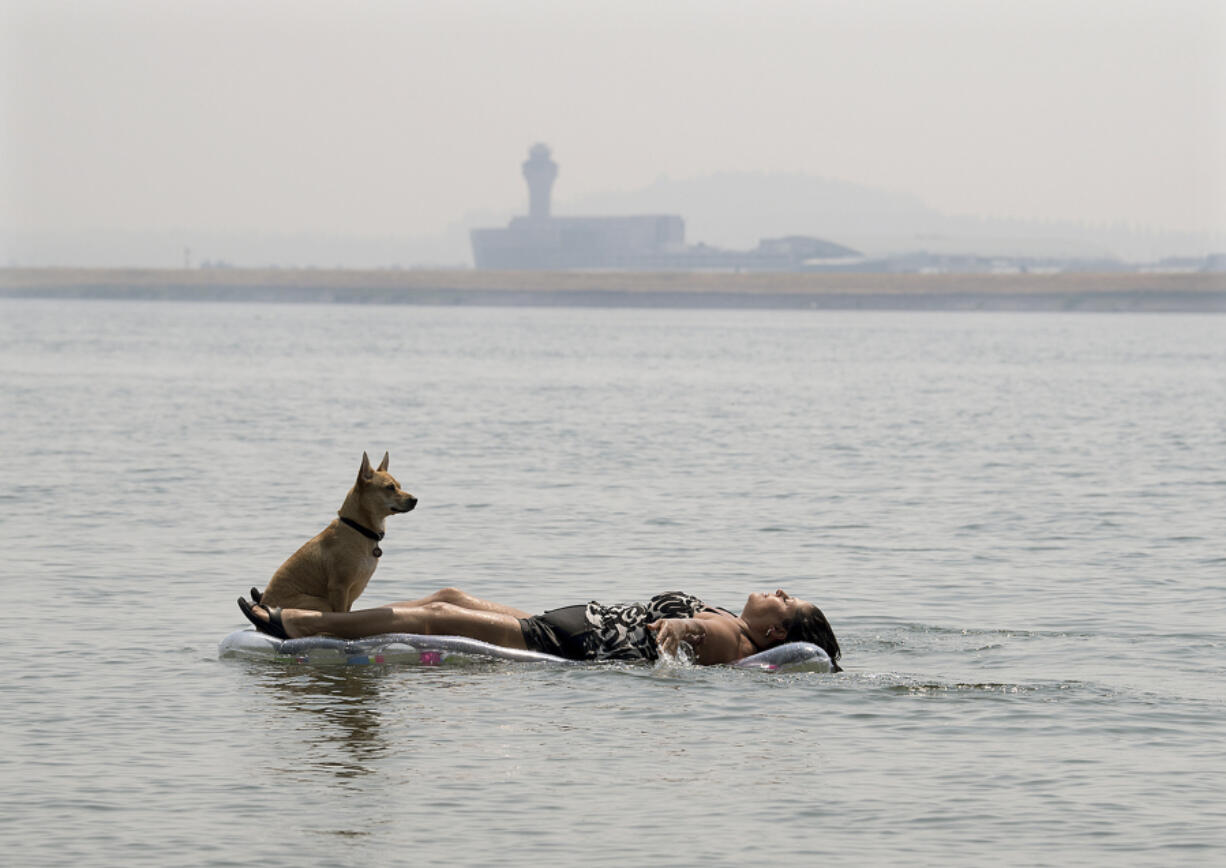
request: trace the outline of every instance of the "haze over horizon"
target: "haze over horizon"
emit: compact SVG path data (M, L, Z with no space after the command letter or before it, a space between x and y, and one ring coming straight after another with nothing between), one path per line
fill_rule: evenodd
M549 142L562 169L554 192L559 211L639 203L728 175L812 179L912 200L936 215L994 220L1001 226L1095 227L1154 239L1152 255L1206 252L1226 238L1226 10L1210 0L1023 2L728 2L521 3L270 0L161 3L121 0L102 4L0 0L0 264L96 264L136 237L126 264L181 266L185 245L202 257L256 258L301 255L287 239L339 239L332 256L387 264L448 261L468 225L526 211L519 165L533 141ZM836 215L826 222L779 190L777 215L749 201L721 203L727 213L740 210L840 242ZM718 214L682 211L690 240L720 244L748 233ZM367 239L362 254L345 252L344 239Z

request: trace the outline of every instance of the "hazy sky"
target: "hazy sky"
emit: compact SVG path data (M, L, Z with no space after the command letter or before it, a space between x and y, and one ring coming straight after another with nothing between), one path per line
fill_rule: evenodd
M799 172L911 193L946 213L1128 222L1174 230L1226 231L1226 4L1218 0L978 0L811 0L592 2L577 0L399 0L191 2L0 0L0 229L26 231L193 228L284 233L433 234L473 209L527 209L519 165L533 141L547 141L561 167L554 198L644 187L661 175L684 178L730 170Z

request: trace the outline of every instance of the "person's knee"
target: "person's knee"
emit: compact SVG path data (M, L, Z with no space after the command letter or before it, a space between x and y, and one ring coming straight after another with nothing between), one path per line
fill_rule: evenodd
M434 603L451 603L457 606L463 606L468 597L467 593L461 591L459 587L446 587L440 591L436 591L422 602L423 606L429 606Z
M455 621L465 611L452 603L439 600L434 600L418 608L422 632L429 635L448 634L455 631Z

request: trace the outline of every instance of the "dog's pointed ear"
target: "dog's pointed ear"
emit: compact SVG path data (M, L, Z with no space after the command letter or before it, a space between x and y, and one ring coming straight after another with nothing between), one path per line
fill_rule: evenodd
M389 453L385 451L383 458L377 470L381 472L386 472L388 468L389 464Z
M369 481L373 476L374 472L371 467L370 461L366 452L364 451L357 481L362 482Z

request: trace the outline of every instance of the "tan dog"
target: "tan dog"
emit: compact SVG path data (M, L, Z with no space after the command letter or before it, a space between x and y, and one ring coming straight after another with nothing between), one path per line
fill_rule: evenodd
M384 520L388 515L409 512L417 505L417 498L401 489L397 481L387 472L389 457L386 452L378 469L372 469L368 456L363 452L361 466L355 483L338 511L338 518L314 538L308 541L279 567L261 595L252 587L253 600L267 606L301 608L324 612L348 612L373 575L382 552L378 545L384 534Z

